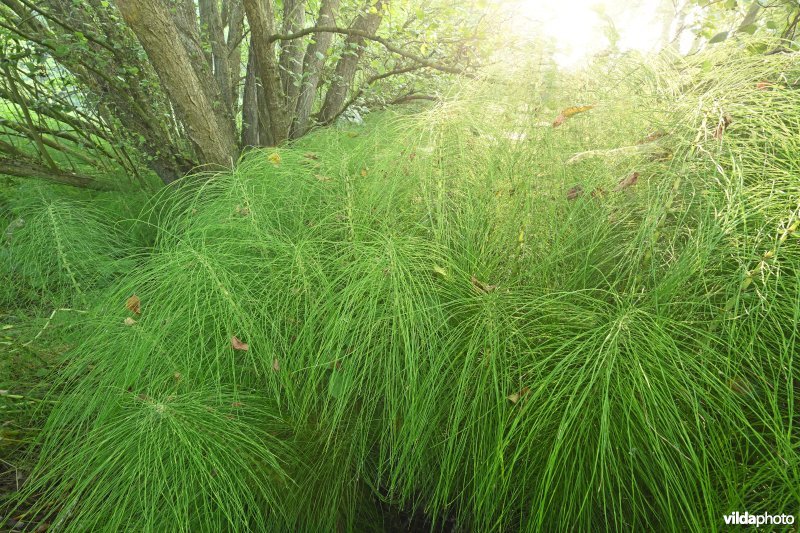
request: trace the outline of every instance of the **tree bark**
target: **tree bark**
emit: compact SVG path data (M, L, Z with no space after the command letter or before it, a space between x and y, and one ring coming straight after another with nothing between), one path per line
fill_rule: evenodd
M206 38L210 46L212 53L213 76L219 89L219 93L229 119L232 120L233 106L233 98L228 47L225 38L222 20L217 5L217 0L199 0L198 4L201 22L204 29Z
M350 35L345 41L345 53L338 61L331 84L326 94L325 101L318 116L318 121L322 123L328 123L339 113L346 99L347 94L353 83L364 48L365 37L358 35ZM378 0L373 9L359 15L352 25L352 29L374 35L381 23L384 4L389 3L382 0Z
M96 181L91 177L72 172L62 171L62 170L50 168L39 163L18 157L12 158L7 158L0 155L0 174L28 178L32 178L75 187L99 190L108 190L112 188L107 185Z
M229 68L231 80L233 117L237 116L239 109L239 94L241 77L242 53L242 42L244 35L244 12L241 4L241 0L231 0L223 5L226 6L226 21L228 28L228 39L227 43L229 63Z
M300 88L301 78L303 74L303 40L293 40L281 43L280 63L280 71L282 86L286 99L287 109L294 110ZM303 28L305 21L305 0L284 0L284 14L283 33L292 33Z
M327 33L314 33L314 41L308 44L303 62L303 81L295 109L295 117L291 129L290 138L295 139L300 137L308 131L308 123L313 107L325 60L325 56L335 34ZM315 26L334 26L336 12L339 6L339 0L322 0Z
M187 130L188 136L200 152L201 163L214 164L228 167L239 157L234 131L221 106L210 99L204 89L200 78L193 67L188 54L178 36L178 30L169 10L162 0L117 0L117 6L126 22L136 34Z
M251 41L255 55L258 77L264 90L258 96L258 103L260 111L260 118L266 114L269 118L269 130L272 137L269 141L276 144L288 139L289 121L289 115L280 81L277 62L274 55L274 46L270 39L272 32L272 25L274 14L272 7L271 0L244 0L244 6L251 31ZM260 140L262 144L266 141L263 136ZM263 133L265 124L260 126Z
M255 57L252 51L252 44L248 56L248 62L243 95L242 110L242 121L241 144L243 148L249 146L259 146L259 133L257 77L255 66Z

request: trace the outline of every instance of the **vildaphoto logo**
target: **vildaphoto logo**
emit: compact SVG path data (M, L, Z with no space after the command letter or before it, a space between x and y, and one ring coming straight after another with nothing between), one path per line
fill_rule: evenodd
M795 519L794 515L771 515L767 513L756 515L756 514L734 512L723 517L726 525L754 525L758 527L762 525L791 525L795 523Z

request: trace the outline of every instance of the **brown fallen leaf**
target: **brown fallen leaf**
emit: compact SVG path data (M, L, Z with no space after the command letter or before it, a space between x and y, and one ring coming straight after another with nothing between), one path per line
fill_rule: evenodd
M526 396L530 391L530 387L523 387L521 390L506 397L514 404L515 404L520 400Z
M231 336L231 344L233 349L235 350L244 351L248 351L249 349L249 344L243 342L235 336Z
M132 326L136 324L138 322L137 321L130 317L126 317L123 322L125 326Z
M276 357L273 361L272 368L276 372L280 370L280 366L279 361Z
M617 185L613 191L620 191L630 187L636 184L640 175L638 172L632 172L631 174L621 180Z
M126 300L125 305L127 309L136 314L141 314L141 302L139 297L134 294Z
M659 130L649 134L644 138L637 141L637 145L647 144L655 141L665 136L666 132Z
M232 402L231 405L231 407L236 407L234 408L242 407L243 405L243 403L241 402Z
M593 189L591 193L591 197L596 198L604 198L607 194L607 193L604 188L600 187L596 187L598 188Z
M584 191L583 187L579 184L574 186L567 192L566 197L570 201L574 200L583 195Z
M724 133L727 128L733 121L732 115L725 113L720 120L716 129L715 128L714 137L717 139L722 139Z
M482 293L490 293L497 289L497 285L493 285L483 282L479 280L473 275L470 280L473 287L477 292Z
M565 121L567 117L563 114L559 114L553 122L552 125L553 128L557 127L563 124Z
M759 90L766 90L769 88L774 86L774 84L770 82L766 81L761 81L757 83L756 84L756 88Z

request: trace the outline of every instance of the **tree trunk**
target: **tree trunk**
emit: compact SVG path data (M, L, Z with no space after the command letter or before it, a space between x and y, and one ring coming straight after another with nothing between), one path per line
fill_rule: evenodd
M212 53L213 76L216 82L222 102L229 120L232 120L233 104L233 95L231 85L231 78L227 44L225 38L222 22L217 5L217 0L198 0L200 18L206 39L210 46Z
M352 86L358 67L359 62L363 54L365 38L361 36L349 35L345 42L345 53L338 61L331 84L326 94L325 101L318 116L318 122L325 124L329 122L340 113L348 92ZM378 0L373 9L359 15L353 24L352 29L366 32L370 35L374 35L381 23L383 11L383 5L388 2Z
M257 79L255 65L255 59L251 45L249 54L243 95L242 110L242 123L241 144L243 148L249 146L259 146L259 130L257 88Z
M303 82L295 110L295 116L291 130L291 138L296 139L307 133L309 118L312 111L325 60L325 55L334 37L334 33L314 33L314 39L307 47L303 63ZM322 0L318 17L315 26L333 26L336 12L338 12L339 0Z
M272 137L268 142L279 143L287 139L289 126L288 110L285 105L285 99L281 86L277 62L274 55L274 44L270 42L274 14L270 0L244 0L244 5L251 31L251 41L256 60L257 71L263 90L258 96L258 103L260 111L260 117L269 116L269 130ZM262 144L266 141L263 136L260 140ZM261 127L262 133L265 126L262 122Z
M301 78L303 73L303 39L298 39L282 42L280 57L280 71L282 86L286 99L288 109L294 109L300 89ZM305 0L284 0L284 16L283 33L289 34L299 31L303 28L305 21Z
M188 136L200 152L201 163L208 163L228 167L236 160L238 153L234 130L222 109L209 98L185 48L178 37L178 30L167 6L160 0L117 0L117 5L124 19L137 36L186 128Z
M244 35L244 12L241 4L241 0L231 0L224 4L227 8L226 17L225 17L228 28L228 39L227 43L229 63L229 68L231 79L230 84L232 91L233 117L237 116L239 109L239 94L242 58L242 43Z

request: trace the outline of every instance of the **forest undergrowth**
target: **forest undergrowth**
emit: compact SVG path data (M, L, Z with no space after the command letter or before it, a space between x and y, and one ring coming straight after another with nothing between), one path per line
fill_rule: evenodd
M57 531L385 531L387 508L423 515L432 531L716 531L724 528L723 516L732 512L800 514L800 372L796 363L800 309L800 69L796 53L763 55L738 44L725 44L693 57L623 58L550 81L522 66L512 77L467 82L442 103L415 114L376 114L365 126L322 130L285 148L253 150L230 172L207 179L189 178L150 197L119 193L67 193L55 187L14 185L4 188L0 288L8 366L0 369L1 398L6 474L17 476L0 512L32 528L45 523ZM14 362L36 356L48 374Z

